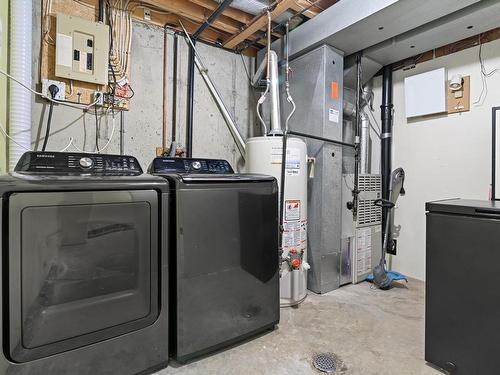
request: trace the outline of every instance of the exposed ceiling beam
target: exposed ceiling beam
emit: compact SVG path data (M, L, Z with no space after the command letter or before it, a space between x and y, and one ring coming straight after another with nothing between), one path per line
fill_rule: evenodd
M147 0L143 2L152 6L172 12L184 17L191 19L200 23L204 22L211 12L207 11L207 9L203 7L185 0ZM212 27L231 33L238 33L242 25L240 23L226 16L220 16L212 25Z

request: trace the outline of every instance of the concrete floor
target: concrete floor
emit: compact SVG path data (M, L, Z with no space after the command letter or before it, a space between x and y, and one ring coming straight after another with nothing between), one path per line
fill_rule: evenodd
M246 374L266 375L319 374L311 365L313 355L320 352L333 352L345 363L345 370L336 373L351 375L391 375L429 375L441 373L427 365L424 360L424 283L410 279L409 284L387 291L374 290L369 283L347 286L333 292L323 295L310 294L298 309L282 309L281 322L276 330L241 344L205 357L182 366L174 363L156 375L178 375L201 374L205 375Z

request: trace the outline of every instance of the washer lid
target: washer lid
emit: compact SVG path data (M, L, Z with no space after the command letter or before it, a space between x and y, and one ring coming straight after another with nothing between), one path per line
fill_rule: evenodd
M162 158L160 157L153 160L149 168L149 173L161 175L176 173L183 174L187 174L191 173L198 174L221 175L231 175L235 173L227 160L215 159L189 158Z
M266 175L252 174L228 174L224 175L210 174L183 174L179 175L183 182L187 184L204 183L225 183L230 182L234 183L243 182L252 182L275 181L274 177Z

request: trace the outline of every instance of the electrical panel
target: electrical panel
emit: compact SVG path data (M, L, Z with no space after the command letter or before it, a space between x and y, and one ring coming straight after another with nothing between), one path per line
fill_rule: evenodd
M108 84L109 32L109 26L72 16L59 13L57 17L55 71L57 77L80 81L89 82L104 85Z

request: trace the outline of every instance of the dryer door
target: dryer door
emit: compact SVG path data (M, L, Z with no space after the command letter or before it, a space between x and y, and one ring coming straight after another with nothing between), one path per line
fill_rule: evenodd
M142 191L117 191L30 193L16 193L9 197L9 250L8 254L9 274L9 339L11 359L17 362L24 362L87 345L151 325L158 317L158 197L154 190Z

